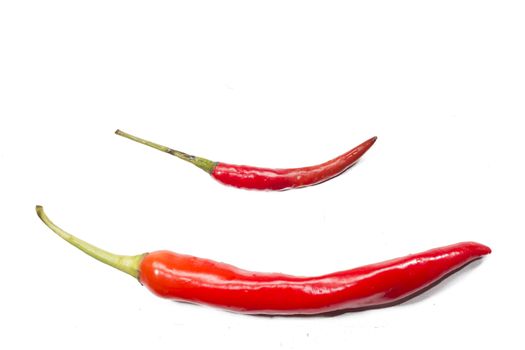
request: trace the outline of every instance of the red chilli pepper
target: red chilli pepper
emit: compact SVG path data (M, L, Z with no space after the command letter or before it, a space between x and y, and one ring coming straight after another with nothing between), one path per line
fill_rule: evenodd
M424 252L344 271L337 272L316 277L299 277L275 273L262 273L248 271L226 264L192 256L179 254L167 251L161 251L134 256L123 256L110 253L93 246L64 231L52 223L45 214L42 207L36 206L37 213L44 223L58 235L87 254L136 278L156 295L174 300L207 305L248 314L288 315L317 314L390 305L402 301L427 288L466 264L491 252L489 247L473 242L465 242L430 250Z
M352 166L375 142L377 138L373 137L351 150L343 154L338 157L318 165L300 168L280 169L264 168L242 165L234 165L220 162L216 162L203 158L187 154L143 139L126 133L117 129L116 134L159 150L168 153L191 163L204 170L221 183L239 188L259 190L284 190L309 186L323 182L339 175Z

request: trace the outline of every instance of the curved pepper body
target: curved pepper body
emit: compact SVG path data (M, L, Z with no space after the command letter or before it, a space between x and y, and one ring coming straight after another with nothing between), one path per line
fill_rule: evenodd
M274 273L260 273L243 270L227 264L166 251L162 251L146 254L140 265L139 280L155 294L170 299L208 305L238 312L254 314L316 314L379 306L402 300L424 289L460 267L490 252L490 248L474 242L464 242L375 264L315 277L299 277Z
M283 190L314 185L328 180L342 173L352 166L376 141L376 137L373 137L358 146L334 159L318 165L306 167L286 169L280 169L264 168L242 165L235 165L218 162L211 174L215 179L224 184L240 188L262 190Z

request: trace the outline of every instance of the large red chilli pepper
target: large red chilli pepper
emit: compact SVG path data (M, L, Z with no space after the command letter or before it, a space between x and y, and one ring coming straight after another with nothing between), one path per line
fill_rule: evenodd
M207 305L247 314L293 315L319 314L388 305L404 300L425 289L466 264L491 252L489 247L474 242L463 242L387 261L315 277L299 277L275 273L263 273L247 271L230 265L202 258L165 251L160 251L133 256L116 255L98 248L64 231L51 222L40 205L36 207L37 213L44 223L58 235L87 254L136 278L156 295L174 300Z
M373 137L347 152L333 159L318 165L298 168L282 169L264 168L242 165L234 165L220 162L216 162L200 157L193 156L126 133L118 129L115 133L124 137L170 154L189 162L209 173L215 179L224 184L240 188L259 190L284 190L309 186L323 182L341 174L353 165L375 142L377 138Z

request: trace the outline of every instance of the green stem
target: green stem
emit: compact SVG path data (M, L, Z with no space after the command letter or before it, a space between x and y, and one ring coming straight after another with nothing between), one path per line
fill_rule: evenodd
M180 151L175 150L165 146L143 139L132 135L127 133L120 130L116 130L115 133L118 135L148 146L161 151L172 155L189 162L200 168L210 174L212 173L217 163L207 159L201 157L197 157Z
M47 217L42 206L36 205L36 211L38 216L44 223L46 225L59 236L88 255L106 264L124 272L138 279L139 277L139 268L143 258L144 258L145 254L131 256L117 255L106 251L92 245L66 232L57 226Z

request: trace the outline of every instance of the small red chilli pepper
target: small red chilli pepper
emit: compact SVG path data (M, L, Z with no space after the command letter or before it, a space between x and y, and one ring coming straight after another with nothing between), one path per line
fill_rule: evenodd
M309 186L321 183L339 175L352 166L375 142L378 137L373 137L351 150L333 159L318 165L298 168L282 169L263 168L243 165L234 165L220 162L216 162L203 158L187 154L126 133L117 129L116 134L159 150L168 153L191 163L207 172L215 179L224 184L240 188L259 190L284 190Z
M35 209L44 223L58 235L87 254L136 278L156 295L174 300L207 305L248 314L288 315L317 314L390 305L402 301L427 288L466 264L491 252L489 247L473 242L465 242L434 249L424 252L365 266L315 277L299 277L275 273L263 273L247 271L230 265L202 258L165 251L160 251L133 256L116 255L98 248L64 231L51 222L40 205Z

